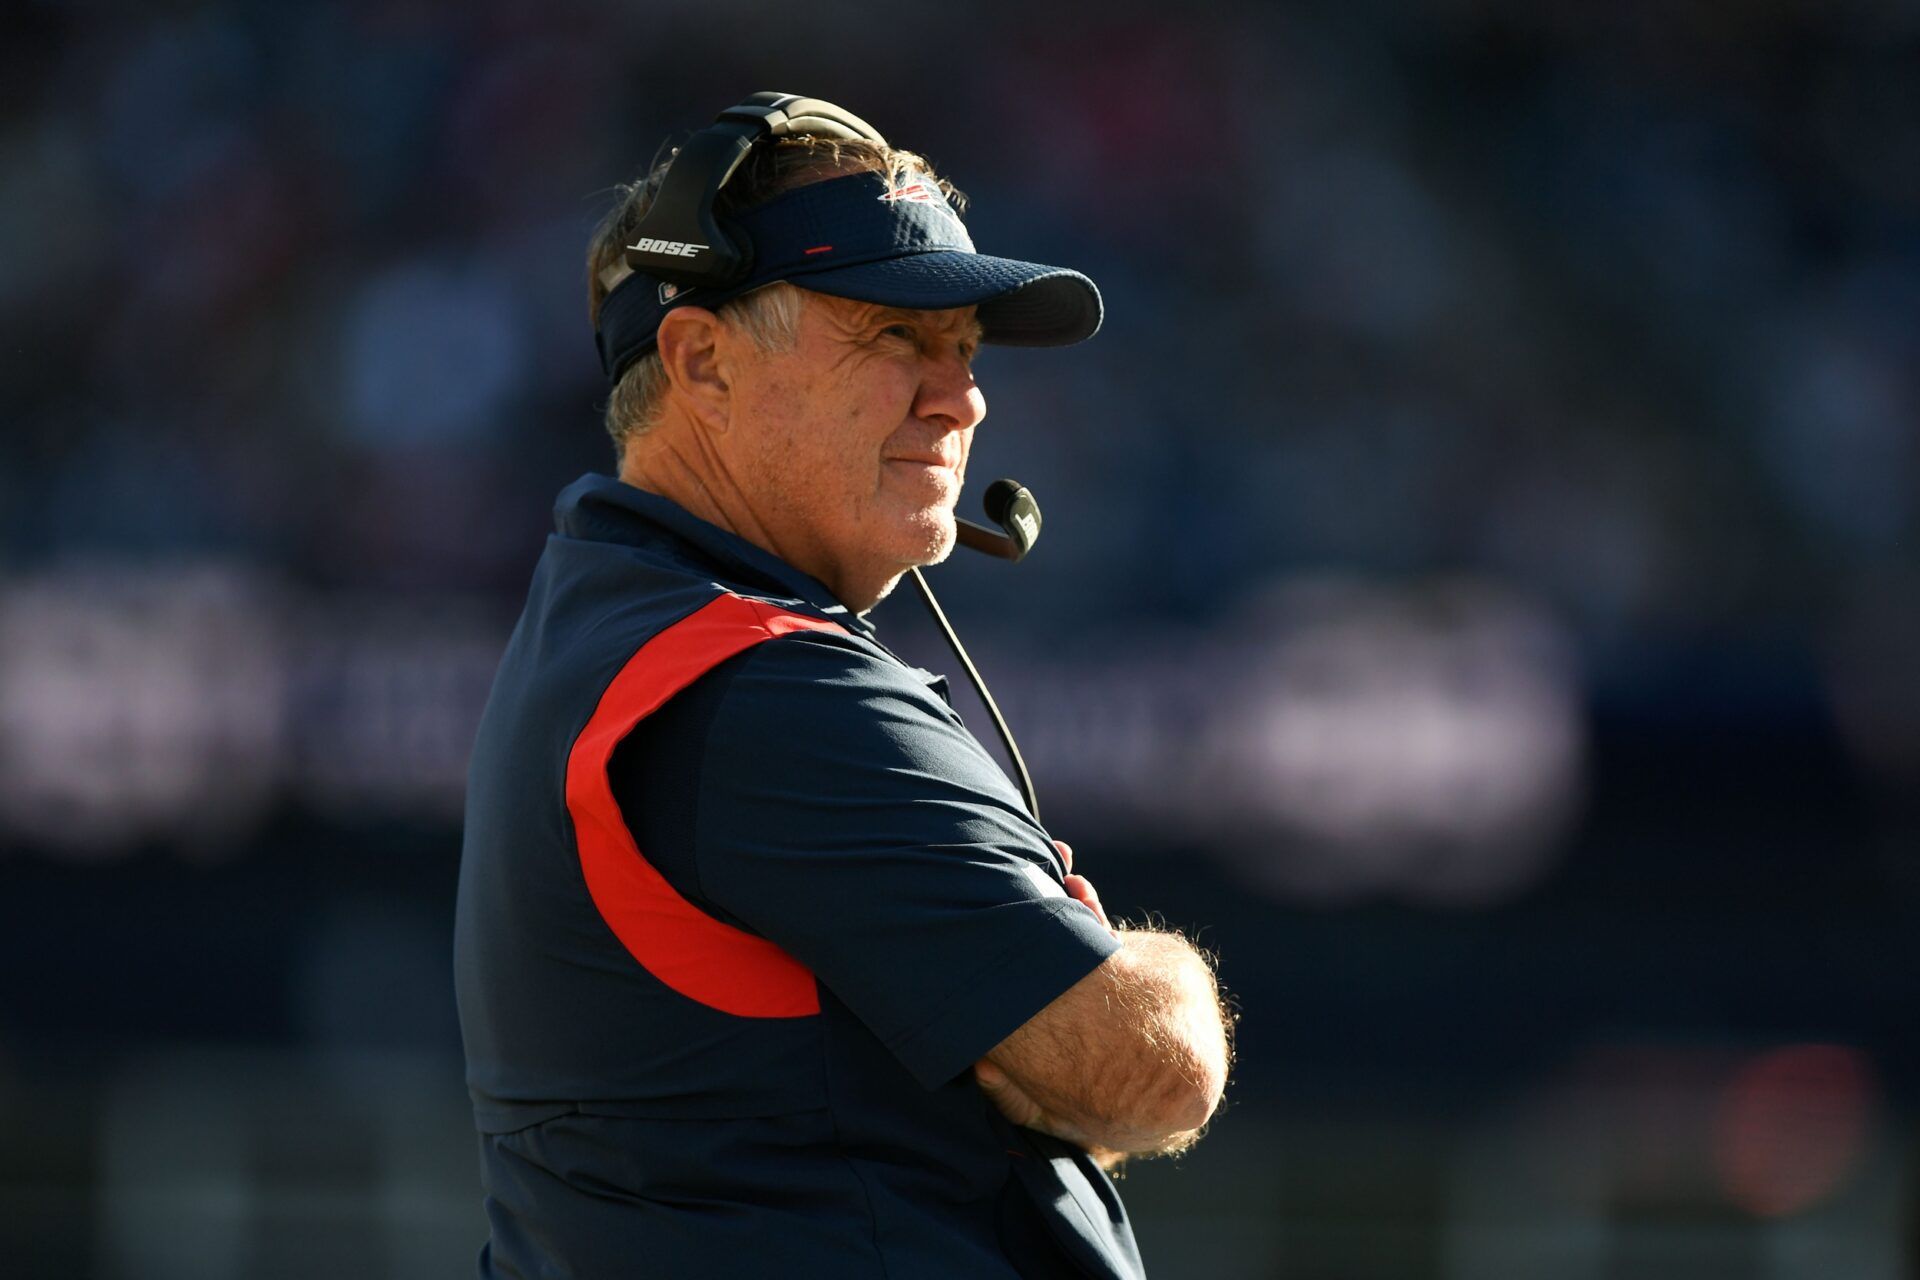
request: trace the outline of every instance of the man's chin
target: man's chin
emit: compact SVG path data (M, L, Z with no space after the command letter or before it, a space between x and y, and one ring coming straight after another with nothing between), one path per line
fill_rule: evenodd
M926 520L918 526L927 534L925 557L915 562L923 566L941 563L950 556L957 542L957 529L952 509L943 507L925 513Z
M924 566L937 565L949 558L953 551L957 541L950 527L946 535L928 546L926 556L918 562Z
M907 513L892 531L892 549L903 567L931 565L941 563L950 555L957 541L955 518L951 507L940 505L920 508Z
M912 513L903 524L894 528L887 558L894 567L884 581L871 584L875 593L871 602L863 606L852 600L844 601L862 614L892 593L902 577L913 568L939 564L950 556L957 541L953 513L947 508L931 508Z

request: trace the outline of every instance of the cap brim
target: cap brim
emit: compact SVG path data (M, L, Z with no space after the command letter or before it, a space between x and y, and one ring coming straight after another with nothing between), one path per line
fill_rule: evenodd
M976 305L985 343L1037 347L1071 345L1092 336L1100 327L1104 308L1097 288L1087 276L1069 269L957 251L941 250L789 276L790 283L816 292L893 307L940 310Z

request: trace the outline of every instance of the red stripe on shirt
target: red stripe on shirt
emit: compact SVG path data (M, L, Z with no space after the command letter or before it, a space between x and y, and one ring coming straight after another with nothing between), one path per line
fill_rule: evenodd
M607 768L615 748L640 722L714 666L763 641L801 630L846 632L838 623L726 594L656 635L633 655L611 682L569 753L565 793L586 884L597 910L629 953L648 972L678 993L723 1012L749 1017L809 1016L819 1012L818 990L812 973L772 942L719 921L682 897L639 851L612 791Z

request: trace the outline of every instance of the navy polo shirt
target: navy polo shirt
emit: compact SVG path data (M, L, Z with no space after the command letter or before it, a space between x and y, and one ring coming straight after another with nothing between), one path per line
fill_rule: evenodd
M836 1280L1140 1275L1127 1217L1107 1177L1076 1147L1006 1123L971 1080L970 1065L1119 947L1088 910L1065 894L1059 858L1008 780L948 705L943 679L902 663L818 581L660 497L600 476L569 486L490 697L472 757L456 929L456 983L491 1231L482 1276L832 1277Z

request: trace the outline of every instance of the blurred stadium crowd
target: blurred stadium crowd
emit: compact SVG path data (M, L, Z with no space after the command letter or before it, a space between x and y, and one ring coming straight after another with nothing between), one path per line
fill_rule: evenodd
M1890 1004L1920 993L1920 164L1920 6L1896 2L1560 6L1508 0L1369 0L1324 13L1271 5L896 6L877 24L846 3L798 21L744 0L630 6L299 2L19 5L0 50L0 884L14 876L9 921L79 919L98 886L38 882L24 864L161 859L335 865L348 838L435 869L400 896L445 893L468 738L559 487L610 462L585 301L584 240L619 182L739 95L770 87L834 99L929 157L971 197L970 228L985 251L1077 265L1102 284L1109 321L1096 341L1067 352L988 351L974 482L1014 473L1047 508L1047 543L1021 568L955 563L934 578L995 684L1071 839L1111 845L1120 893L1159 906L1175 852L1203 854L1264 900L1228 973L1269 1018L1326 1019L1323 1065L1409 1071L1383 1026L1410 1017L1423 1044L1446 1041L1461 989L1486 977L1457 952L1451 1005L1427 966L1451 925L1339 918L1398 957L1360 962L1320 910L1345 902L1619 912L1527 918L1487 966L1614 970L1543 1013L1541 976L1491 998L1563 1045L1595 1027L1863 1038L1873 1051L1813 1048L1818 1098L1906 1097L1920 1082L1920 1051ZM1540 938L1589 927L1617 951L1649 885L1744 952L1755 991L1720 977L1731 953L1658 952L1682 967L1654 1017L1632 999L1675 976ZM439 954L352 917L343 967L288 980L320 1011L303 1024L262 993L236 1021L269 1041L300 1025L377 1039L345 991L397 954L427 973ZM17 989L0 1010L0 1049L99 1033L84 1017ZM1458 1234L1416 1274L1541 1274ZM1639 1078L1744 1079L1740 1063L1656 1070L1602 1055L1610 1098ZM941 665L907 600L880 616L917 662ZM1826 978L1793 967L1810 920L1838 939ZM1520 1034L1486 1014L1480 1046L1433 1051L1472 1064ZM1227 919L1232 889L1187 898L1193 920ZM1295 991L1300 962L1334 967L1323 995ZM145 1238L124 1200L106 1240ZM1286 909L1300 941L1257 947Z
M950 6L904 13L862 37L829 23L740 48L751 5L651 7L622 19L581 7L371 5L184 6L129 22L110 6L30 5L7 46L4 190L7 429L0 444L0 526L10 575L64 577L73 563L226 565L295 590L487 595L511 606L558 485L608 459L593 419L600 387L584 316L582 241L608 190L741 87L808 77L933 156L971 195L982 244L1075 262L1105 284L1111 319L1097 343L1066 355L989 354L981 465L1015 469L1056 515L1045 558L1017 582L971 574L956 588L971 602L1018 596L1019 638L1137 625L1230 629L1268 588L1306 571L1401 583L1438 574L1486 578L1565 628L1587 693L1671 706L1722 695L1765 715L1833 701L1868 760L1909 770L1920 745L1877 707L1914 690L1870 639L1914 627L1920 174L1913 11L1879 4L1569 11L1502 3L1360 5L1337 20L1226 6L1169 23L1146 8L1042 14ZM937 44L953 67L941 75L893 51Z

